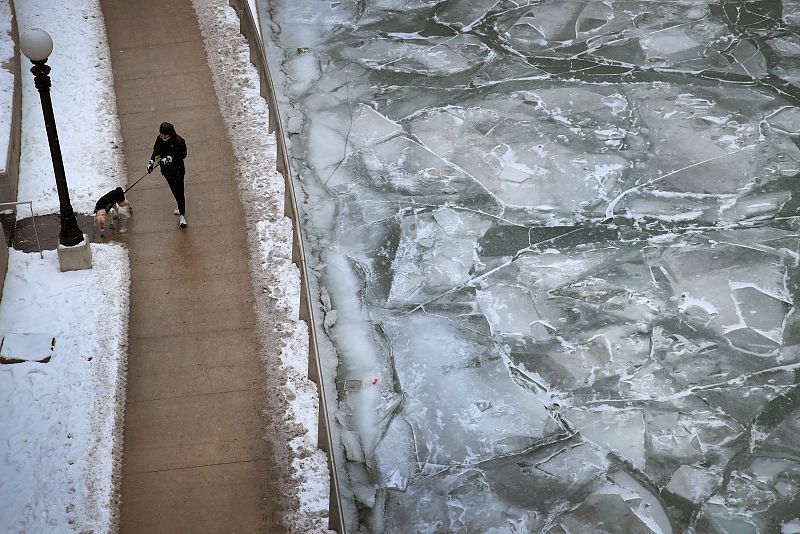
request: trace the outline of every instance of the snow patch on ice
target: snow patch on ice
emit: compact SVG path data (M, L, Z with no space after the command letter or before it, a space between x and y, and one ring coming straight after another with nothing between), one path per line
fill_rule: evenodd
M800 518L796 518L786 522L781 523L781 534L800 534Z

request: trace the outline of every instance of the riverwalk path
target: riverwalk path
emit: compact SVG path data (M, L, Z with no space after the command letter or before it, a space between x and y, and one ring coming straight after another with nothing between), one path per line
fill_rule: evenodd
M186 186L188 228L180 229L173 211L176 205L164 180L156 171L129 193L135 211L126 236L131 262L131 299L120 518L120 533L281 532L278 503L272 483L275 464L269 443L264 439L265 371L260 361L244 219L236 185L232 150L219 109L196 15L190 0L100 0L107 30L128 175L143 174L161 121L172 122L188 146Z

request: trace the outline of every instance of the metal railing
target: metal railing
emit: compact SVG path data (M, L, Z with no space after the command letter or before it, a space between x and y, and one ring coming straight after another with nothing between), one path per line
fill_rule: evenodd
M275 133L277 150L276 168L283 175L285 182L284 215L292 219L293 233L292 260L298 267L301 280L299 318L307 323L309 332L308 378L316 383L319 397L318 432L318 447L327 453L330 476L329 517L329 528L341 534L346 534L346 525L342 512L338 474L335 463L335 453L330 432L331 424L326 397L323 374L319 356L316 332L311 302L299 214L291 171L286 148L286 140L275 95L274 87L265 56L265 50L257 24L250 7L248 0L229 0L229 5L235 9L240 18L240 31L249 42L250 62L258 69L262 95L268 103L269 117L269 133Z
M32 201L18 201L16 202L12 202L0 203L0 208L7 207L15 207L21 205L28 204L30 209L32 219L32 223L40 256L40 259L43 259L43 253L40 241L34 212L32 208Z

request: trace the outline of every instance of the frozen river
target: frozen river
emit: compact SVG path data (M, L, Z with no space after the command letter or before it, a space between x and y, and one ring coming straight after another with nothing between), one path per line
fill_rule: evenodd
M800 207L800 1L629 1L385 0L369 1L259 0L260 17L288 138L315 288L323 354L336 378L336 415L351 532L502 532L753 533L800 532L800 322L797 314Z

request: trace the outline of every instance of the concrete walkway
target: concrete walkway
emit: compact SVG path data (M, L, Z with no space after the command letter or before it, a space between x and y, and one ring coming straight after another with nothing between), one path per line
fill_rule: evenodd
M122 473L121 533L218 533L281 532L279 512L271 482L275 469L272 452L264 438L264 370L259 357L245 227L235 180L235 168L225 127L220 116L196 16L190 0L101 0L107 29L128 172L132 180L143 174L160 122L171 121L188 145L186 188L188 229L180 230L173 212L175 203L161 175L156 171L129 193L135 211L126 236L131 260L131 299L128 379Z

